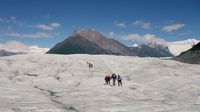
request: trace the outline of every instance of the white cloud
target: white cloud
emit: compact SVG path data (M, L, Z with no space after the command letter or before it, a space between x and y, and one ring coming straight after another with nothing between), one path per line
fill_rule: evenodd
M10 20L9 19L5 19L0 17L0 22L4 23L8 23L6 24L10 23Z
M16 37L27 38L50 38L53 36L51 34L43 32L38 32L30 34L20 33L14 32L10 32L5 35L10 36Z
M4 18L4 23L7 23L8 24L12 22L16 24L21 24L21 22L17 21L16 17L14 16L9 17L11 18L5 19Z
M186 25L184 24L172 24L174 25L163 26L162 29L163 31L170 32L177 30L184 27Z
M41 48L35 45L30 45L17 41L11 40L13 41L9 41L5 43L0 44L0 50L5 50L11 52L16 52L31 53L45 53L50 49L48 48Z
M159 43L163 43L166 41L163 39L159 38L152 34L148 34L142 35L135 33L136 34L131 34L123 36L122 38L123 40L138 41L148 43L156 43L154 42Z
M62 26L58 23L51 23L51 27L55 27L54 28Z
M21 42L17 41L10 41L3 44L0 44L0 49L3 50L9 51L12 52L27 52L27 47L29 46Z
M50 25L46 24L40 24L36 26L38 28L44 30L54 30L54 29L59 27L62 26L58 23L51 23Z
M151 23L142 21L140 20L136 21L133 23L133 24L140 27L144 29L148 29L151 28Z
M112 38L116 35L115 34L114 32L109 32L108 36Z
M29 46L29 49L30 53L42 53L43 54L50 50L49 48L41 48L35 45L31 46Z
M131 46L132 47L138 47L138 43L137 45L136 43Z
M15 16L11 16L10 19L15 22L16 22L16 17Z
M37 28L44 30L53 30L54 28L48 25L44 24L41 24L37 25Z
M15 16L11 16L10 18L0 18L0 22L8 24L11 24L11 22L16 24L20 26L26 25L25 24L25 22L18 21Z
M27 24L26 22L18 21L16 17L14 16L10 16L12 17L5 19L6 18L1 18L0 16L0 22L5 23L9 25L13 25L10 23L13 23L21 27L34 28L38 28L42 30L46 30L50 31L51 30L55 30L55 29L60 27L62 25L60 23L54 22L49 24L45 24L31 25ZM25 35L21 36L24 37L26 36L27 37L27 35L23 36ZM28 37L31 37L30 34Z
M121 22L115 21L114 24L119 27L126 27L126 23L125 22Z

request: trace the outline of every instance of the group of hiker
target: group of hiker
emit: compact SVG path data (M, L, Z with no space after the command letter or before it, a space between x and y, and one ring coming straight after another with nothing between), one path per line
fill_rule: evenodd
M111 85L110 83L111 79L113 83L112 84L112 86L115 86L116 84L116 79L118 82L118 86L122 86L122 77L120 75L116 75L114 72L110 77L110 75L106 75L104 79L106 84L109 85ZM88 61L87 63L89 67L89 68L93 68L93 64L89 63Z
M93 64L92 64L88 62L87 63L89 67L89 68L93 68Z
M118 83L118 86L122 86L122 79L120 75L117 75L113 73L111 76L107 75L106 75L104 79L106 84L109 85L110 85L110 81L112 78L113 83L112 84L113 86L117 85L115 84L117 79Z

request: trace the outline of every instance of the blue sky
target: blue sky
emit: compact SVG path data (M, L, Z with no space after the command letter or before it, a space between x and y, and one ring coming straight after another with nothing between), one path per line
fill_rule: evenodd
M33 45L36 45L40 47L46 47L51 48L58 42L63 40L71 35L75 29L92 28L100 32L107 37L116 39L127 45L131 45L135 43L161 41L171 41L184 40L190 38L194 38L200 40L200 0L1 0L0 7L0 44L9 41L14 40Z

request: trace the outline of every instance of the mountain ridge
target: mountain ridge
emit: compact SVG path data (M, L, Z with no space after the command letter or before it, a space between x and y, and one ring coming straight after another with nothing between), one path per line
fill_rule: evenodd
M138 55L141 53L138 53L138 47L136 48L127 47L127 46L114 39L111 39L107 38L100 33L94 30L90 29L84 29L86 30L77 31L68 38L67 37L64 41L60 42L47 52L49 54L107 54L116 55L131 56L135 56L150 57L148 56L155 57L168 57L172 56L168 49L167 47L167 49L163 46L160 45L154 48L151 46L142 47L143 49L147 49L147 48L153 51L152 55L151 52L144 50L143 55ZM167 53L161 53L163 52L169 52Z
M67 54L72 54L70 53L76 54L80 53L89 54L106 54L123 55L131 55L129 48L124 45L113 39L108 39L99 33L93 30L89 29L85 30L76 32L71 36L63 41L57 44L51 49L46 53L50 53ZM61 52L55 51L58 49L64 49L61 51L62 50L58 50ZM74 50L74 52L71 52L71 50ZM77 48L76 46L77 44ZM72 49L69 49L70 48ZM89 50L86 50L87 49ZM95 52L96 51L98 52Z
M4 50L0 50L0 57L9 56L22 54L26 54L28 53L22 52L13 52Z
M195 64L200 64L200 42L194 46L190 49L184 52L183 52L179 55L173 58L175 60L186 63Z

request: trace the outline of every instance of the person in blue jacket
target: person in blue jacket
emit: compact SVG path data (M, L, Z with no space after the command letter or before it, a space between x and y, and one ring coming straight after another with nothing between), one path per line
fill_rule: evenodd
M117 77L118 82L118 86L122 86L122 78L119 74Z

